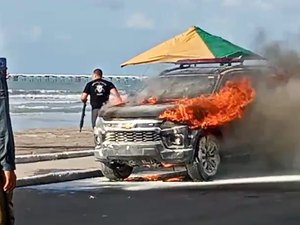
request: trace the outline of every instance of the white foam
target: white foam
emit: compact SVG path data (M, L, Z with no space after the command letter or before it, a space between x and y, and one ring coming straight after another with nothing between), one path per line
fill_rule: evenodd
M48 109L51 107L47 106L34 106L20 105L21 106L17 106L16 108L21 109Z
M82 103L78 100L79 101L73 100L51 100L53 101L49 100L45 99L46 100L36 100L36 99L29 101L31 100L16 99L12 99L14 100L10 101L10 105L20 105L33 104L31 103L38 104L73 104Z
M45 94L22 94L18 95L12 95L11 94L10 99L20 98L21 99L78 99L80 98L80 94L73 94L65 95L51 94L53 95Z

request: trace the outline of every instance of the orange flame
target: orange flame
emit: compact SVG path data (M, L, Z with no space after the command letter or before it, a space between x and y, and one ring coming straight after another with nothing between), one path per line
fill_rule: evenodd
M143 103L144 104L155 104L159 101L158 100L155 96L153 96L149 98L144 100Z
M176 166L174 164L164 163L163 162L161 163L162 167L166 168L170 168Z
M178 176L180 177L175 177L166 179L163 181L168 182L180 182L184 181L185 177L183 176Z
M130 177L125 179L125 181L130 182L145 182L156 181L173 182L179 182L184 181L185 177L185 176L170 177L166 178L167 177L163 177L160 175L144 175L146 176L134 177Z
M134 177L130 177L125 179L125 181L157 181L161 180L161 177L158 175L144 175L146 176L142 176L138 177L139 176Z
M224 87L220 91L209 96L204 96L202 95L198 97L187 99L189 98L180 99L175 101L176 107L168 109L161 114L159 118L169 120L175 122L182 122L186 123L193 128L217 126L223 125L237 118L241 118L243 113L246 106L254 100L256 94L254 88L252 87L250 79L244 77L243 79L227 81Z

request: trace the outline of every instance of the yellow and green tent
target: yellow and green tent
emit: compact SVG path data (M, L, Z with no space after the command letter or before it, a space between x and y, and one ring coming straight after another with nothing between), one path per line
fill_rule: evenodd
M176 63L182 61L188 60L211 61L226 60L240 58L245 58L258 59L262 57L248 50L238 46L220 37L211 34L205 31L198 27L193 26L186 31L144 52L125 62L120 65L122 66L133 65L159 62Z

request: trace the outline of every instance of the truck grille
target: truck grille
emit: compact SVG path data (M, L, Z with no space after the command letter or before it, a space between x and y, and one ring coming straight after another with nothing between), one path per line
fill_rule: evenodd
M157 132L153 131L112 131L106 133L105 141L114 142L147 142L160 141L160 136Z

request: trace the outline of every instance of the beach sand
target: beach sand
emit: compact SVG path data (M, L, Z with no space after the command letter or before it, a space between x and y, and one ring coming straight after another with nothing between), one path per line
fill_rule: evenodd
M94 148L93 131L86 127L80 134L78 128L61 128L59 129L33 129L27 130L20 132L16 132L15 134L16 154L20 155L23 154L31 154L50 153L67 151L86 150L90 150Z

